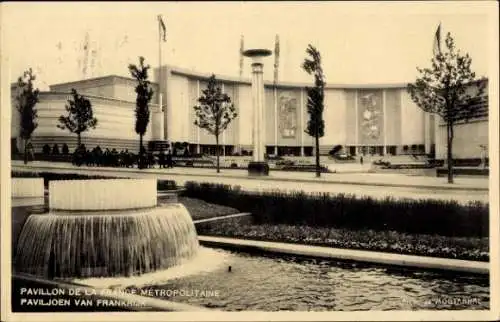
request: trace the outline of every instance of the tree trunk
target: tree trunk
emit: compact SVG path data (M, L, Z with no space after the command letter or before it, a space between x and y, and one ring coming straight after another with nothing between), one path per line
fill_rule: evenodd
M139 153L138 164L138 168L141 169L143 168L143 152L142 148L143 144L143 137L141 133L140 135L140 140Z
M452 154L453 134L453 124L448 124L447 127L447 157L448 183L451 183L450 184L454 183L453 176L453 159Z
M220 173L220 166L219 157L220 153L219 148L219 136L217 135L215 136L216 142L216 168L217 173Z
M24 141L24 157L23 155L24 164L27 164L28 162L28 156L27 149L28 141L26 138Z
M81 133L77 133L77 147L78 149L81 145Z
M320 177L321 176L320 161L319 144L319 136L316 132L315 141L316 149L315 153L316 163L316 177Z

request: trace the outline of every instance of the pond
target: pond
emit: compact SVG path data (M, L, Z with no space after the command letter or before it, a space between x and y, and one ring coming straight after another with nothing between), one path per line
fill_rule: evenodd
M305 260L292 257L272 257L222 250L213 250L224 258L224 264L213 270L174 279L167 282L151 283L147 285L128 286L132 288L146 290L169 300L230 311L252 310L265 311L295 310L302 311L331 311L449 309L458 310L462 309L483 310L489 308L489 282L487 278L454 274L449 276L434 272L405 270L365 266L321 260Z

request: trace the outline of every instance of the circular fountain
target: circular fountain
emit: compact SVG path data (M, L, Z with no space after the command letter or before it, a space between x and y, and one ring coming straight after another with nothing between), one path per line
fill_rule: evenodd
M49 214L31 215L27 220L19 238L16 259L16 271L50 278L59 277L105 277L138 275L179 265L194 257L198 253L199 245L195 227L188 211L182 204L174 203L157 206L156 180L115 179L111 180L92 180L52 181L49 185Z

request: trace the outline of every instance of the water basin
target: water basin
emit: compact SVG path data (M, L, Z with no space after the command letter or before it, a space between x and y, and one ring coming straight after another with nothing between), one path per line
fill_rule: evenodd
M331 311L449 309L458 310L464 309L483 310L489 308L489 282L487 278L470 275L445 274L433 272L373 267L322 260L306 260L289 257L256 256L252 254L222 250L214 250L224 257L224 264L209 272L205 272L160 283L151 283L147 285L134 285L131 279L128 289L147 290L150 294L163 295L164 299L230 311L252 310L265 311L297 310L304 311ZM227 272L230 265L232 272Z
M364 265L322 260L305 260L287 256L266 256L201 247L199 260L194 260L191 265L132 277L100 278L78 281L82 283L98 287L117 287L121 289L135 289L139 293L181 303L203 306L226 311L241 311L246 310L269 311L295 310L308 311L410 310L440 310L444 309L457 310L483 310L489 308L490 297L489 279L483 276L452 273L447 274L422 270L413 271L399 268L383 268ZM16 238L28 214L48 212L46 205L13 207L13 240L15 251ZM232 272L227 272L230 265Z

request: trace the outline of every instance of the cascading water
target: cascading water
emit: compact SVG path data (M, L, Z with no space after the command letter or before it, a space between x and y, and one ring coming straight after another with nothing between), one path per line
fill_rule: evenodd
M119 180L87 180L51 182L49 188L49 214L31 215L27 220L19 238L16 259L16 271L50 278L57 277L104 277L137 275L168 268L181 264L192 258L198 253L199 246L195 227L187 209L181 204L156 205L156 180L144 180L123 179Z

